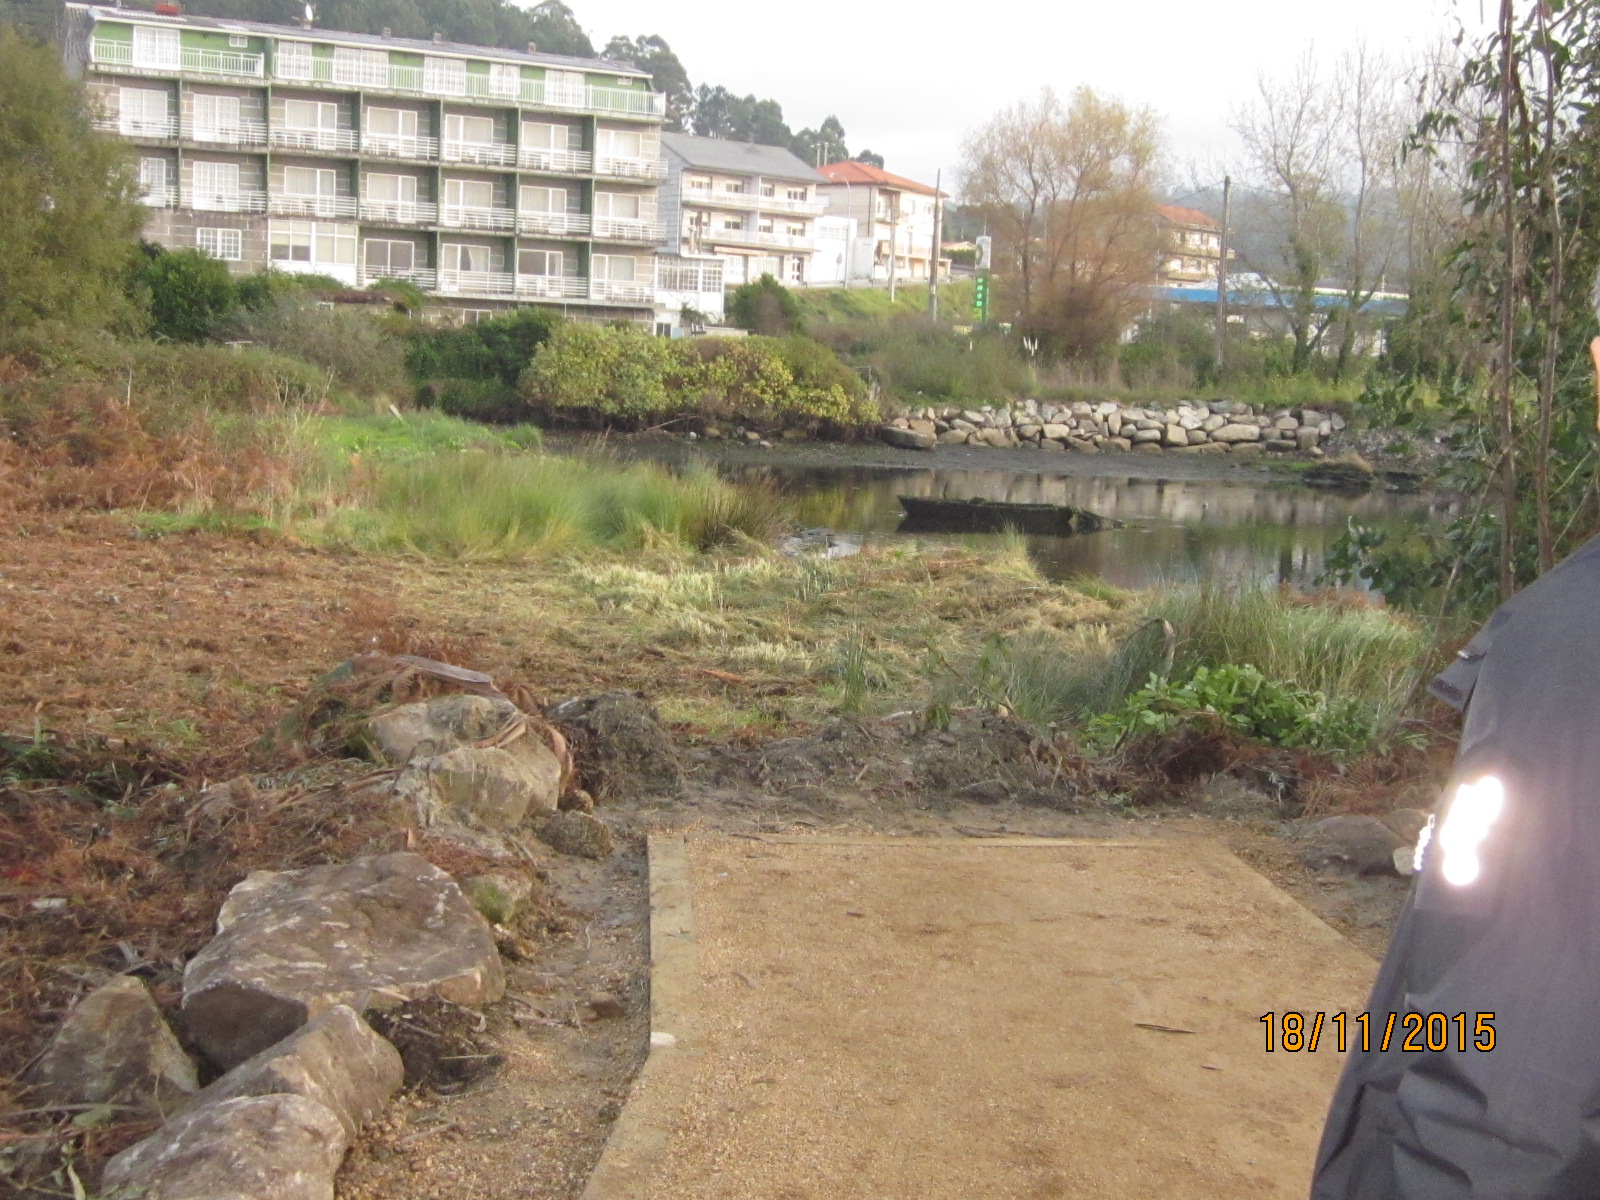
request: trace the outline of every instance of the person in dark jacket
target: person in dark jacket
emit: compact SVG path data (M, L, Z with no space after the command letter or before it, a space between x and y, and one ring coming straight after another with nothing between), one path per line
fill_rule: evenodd
M1464 711L1464 727L1452 775L1418 850L1418 875L1368 1002L1365 1048L1355 1034L1321 1139L1311 1193L1313 1200L1563 1200L1600 1196L1600 636L1600 538L1595 538L1501 607L1431 686L1434 695ZM1430 1048L1429 1035L1443 1031L1447 1049ZM1397 1015L1387 1049L1380 1042L1392 1013ZM1600 375L1599 337L1590 348ZM1428 1030L1423 1037L1402 1037L1415 1027Z

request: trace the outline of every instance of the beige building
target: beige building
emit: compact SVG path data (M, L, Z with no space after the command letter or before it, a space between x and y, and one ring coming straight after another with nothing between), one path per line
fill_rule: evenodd
M100 103L99 125L134 144L145 203L152 209L145 235L172 248L195 247L247 273L264 267L329 275L357 287L382 279L407 280L471 317L526 303L561 306L577 315L649 321L653 310L656 248L663 239L657 192L666 172L659 145L664 103L646 74L628 65L482 47L181 15L172 3L151 12L68 2L63 53Z
M1163 249L1157 273L1157 285L1168 287L1216 286L1218 280L1222 231L1220 223L1198 210L1177 206L1163 205L1156 208L1156 216L1163 234Z
M848 258L847 282L887 283L892 276L899 283L929 280L931 264L939 260L942 279L948 274L948 262L941 259L934 246L936 206L943 197L934 187L912 181L862 162L844 161L820 167L829 214L855 221L855 250Z

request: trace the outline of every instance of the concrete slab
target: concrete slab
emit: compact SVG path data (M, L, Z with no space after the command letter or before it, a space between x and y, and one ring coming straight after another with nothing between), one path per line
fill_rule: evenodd
M655 1045L584 1200L972 1200L979 1197L1071 1197L1215 1200L1304 1196L1322 1116L1342 1060L1329 1039L1317 1053L1265 1052L1263 1013L1359 1010L1376 965L1262 877L1210 842L1168 840L690 838L651 840Z

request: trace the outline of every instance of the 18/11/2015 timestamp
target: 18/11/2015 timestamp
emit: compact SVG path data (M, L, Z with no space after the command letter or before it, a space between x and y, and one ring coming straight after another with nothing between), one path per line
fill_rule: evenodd
M1493 1012L1447 1014L1443 1013L1370 1014L1270 1012L1259 1018L1265 1027L1265 1051L1315 1052L1324 1038L1341 1053L1353 1048L1366 1052L1375 1047L1385 1052L1394 1047L1406 1052L1493 1051L1496 1041Z

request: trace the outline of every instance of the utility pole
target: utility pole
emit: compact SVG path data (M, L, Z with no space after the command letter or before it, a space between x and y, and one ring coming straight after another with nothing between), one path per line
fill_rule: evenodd
M932 242L930 261L929 294L929 314L931 319L938 320L938 275L942 230L942 194L940 188L942 177L942 168L936 171Z
M898 224L901 196L900 192L893 192L894 203L891 209L890 232L890 256L888 278L888 296L891 302L896 298L898 243Z
M1231 204L1231 176L1225 176L1223 187L1223 201L1217 277L1217 293L1214 356L1214 371L1219 381L1224 367L1226 324L1228 313L1228 271L1227 266L1228 238Z

